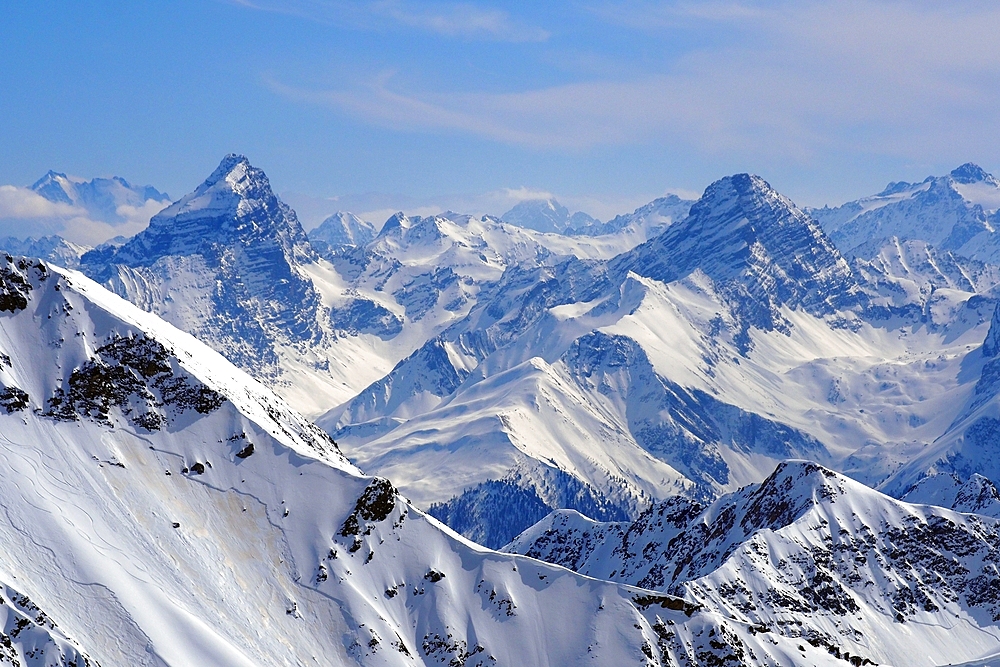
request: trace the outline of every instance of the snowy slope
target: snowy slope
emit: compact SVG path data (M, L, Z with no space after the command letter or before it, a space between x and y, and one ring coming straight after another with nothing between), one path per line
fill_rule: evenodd
M971 502L950 498L951 494L980 497L981 511L992 514L997 511L988 509L989 499L997 489L989 490L1000 478L1000 461L997 456L1000 443L997 436L1000 425L1000 349L1000 304L993 314L990 327L982 346L967 356L965 365L972 378L973 390L968 393L948 427L942 434L883 482L880 488L897 497L926 494L927 483L934 487L943 483L943 489L949 489L948 479L953 477L960 486L952 492L945 494L945 503L957 507Z
M115 665L576 665L695 665L736 652L747 665L788 665L802 655L792 641L767 642L747 625L654 592L580 576L558 566L490 551L467 542L410 506L386 480L363 477L322 434L266 389L203 344L73 272L54 271L33 260L0 258L0 342L4 409L0 409L2 505L0 568L47 616L8 589L0 592L9 621L28 608L39 629L27 623L14 651L48 643L72 659L78 641L94 664ZM811 664L836 664L811 646L803 658Z
M929 177L920 183L893 182L883 192L834 208L812 209L808 212L815 217L847 256L868 258L874 256L884 244L894 237L903 241L921 240L943 251L952 251L964 257L994 264L1000 263L1000 250L994 228L996 212L1000 207L1000 182L976 165L970 163L958 167L945 177Z
M546 559L591 575L668 591L755 626L762 633L798 639L841 656L847 654L879 664L934 665L971 660L995 654L1000 646L1000 590L996 586L1000 522L994 519L897 501L825 468L801 460L782 463L765 481L723 498L706 509L677 499L652 507L632 524L599 524L566 512L554 513L516 539L507 549Z

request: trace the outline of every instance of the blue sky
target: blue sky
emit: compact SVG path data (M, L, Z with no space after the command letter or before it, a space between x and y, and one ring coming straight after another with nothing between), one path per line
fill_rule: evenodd
M228 151L243 152L268 173L275 187L308 208L317 198L340 197L343 204L496 207L526 191L543 191L604 218L669 191L699 192L713 179L742 170L758 173L802 205L834 204L878 191L890 180L919 180L971 160L989 169L1000 169L1000 4L993 2L572 2L412 2L405 0L213 0L158 2L0 2L0 183L24 186L51 168L85 177L117 174L179 196L199 183ZM352 197L361 193L389 193L390 197Z

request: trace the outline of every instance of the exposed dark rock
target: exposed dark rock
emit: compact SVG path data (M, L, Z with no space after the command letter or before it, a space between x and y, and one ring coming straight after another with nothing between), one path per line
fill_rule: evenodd
M188 375L176 374L170 358L171 353L157 341L141 335L128 337L116 336L96 351L95 356L72 371L62 387L57 387L48 401L47 416L70 421L85 417L109 423L111 407L117 407L134 424L148 430L157 430L170 421L168 408L177 415L191 409L206 414L218 409L226 398Z

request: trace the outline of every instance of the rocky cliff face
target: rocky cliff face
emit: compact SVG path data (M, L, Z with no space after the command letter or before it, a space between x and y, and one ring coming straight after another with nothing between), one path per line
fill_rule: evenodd
M276 341L295 343L317 342L321 335L317 321L320 299L301 266L317 258L293 212L273 194L267 176L244 157L230 154L199 187L152 218L148 228L121 246L97 249L82 256L80 269L132 301L150 309L209 342L240 366L277 373Z

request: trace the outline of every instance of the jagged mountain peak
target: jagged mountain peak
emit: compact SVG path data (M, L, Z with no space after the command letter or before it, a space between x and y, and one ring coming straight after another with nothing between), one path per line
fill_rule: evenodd
M409 228L411 224L410 218L400 210L389 217L383 225L378 235L380 237L385 237L399 230Z
M198 215L203 211L213 211L222 208L233 208L249 201L255 200L265 207L278 207L278 201L263 170L253 166L245 156L236 154L228 154L208 178L192 192L177 201L153 219L168 219L181 214Z
M503 221L524 228L547 233L562 233L567 232L571 229L582 229L599 224L601 222L583 212L572 213L553 197L548 197L521 201L500 217Z
M51 170L30 186L31 190L49 201L59 204L64 204L85 209L92 218L102 220L113 224L127 221L121 207L142 208L151 200L161 204L169 200L169 196L150 185L136 186L120 176L98 177L88 181L78 177L69 176L64 173Z
M634 253L637 258L666 250L671 257L671 264L657 263L664 275L652 277L675 279L699 267L713 278L727 278L743 272L752 264L760 262L766 256L781 264L788 264L788 278L802 278L807 271L817 273L827 269L847 275L849 268L815 222L788 199L776 191L761 177L744 173L723 178L708 186L704 194L691 208L687 218L673 225L663 234L638 247ZM813 266L816 260L821 260L821 265Z
M68 176L64 173L54 171L50 169L49 171L30 186L31 189L44 195L49 192L61 193L65 198L66 194L61 184L70 182Z
M200 255L215 259L223 247L241 247L251 251L259 245L280 245L283 254L309 261L313 256L304 232L294 212L275 195L263 170L253 166L245 156L230 153L203 183L153 217L148 228L131 239L117 250L91 253L83 257L82 265L125 264L136 266L148 265L165 256Z
M324 242L332 247L345 246L364 246L374 238L376 233L373 225L350 212L339 211L329 216L319 225L308 233L311 243Z
M741 322L740 346L745 352L750 344L746 332L750 326L764 330L785 329L780 308L802 306L816 314L827 314L838 308L851 307L858 302L860 290L848 264L813 219L776 191L761 177L744 173L723 178L709 186L684 219L669 226L664 232L611 262L610 269L614 275L625 276L630 271L667 283L685 278L699 270L713 281L722 298L729 303Z
M102 246L81 257L80 270L122 294L211 341L222 353L246 368L272 368L276 361L273 343L276 338L317 341L320 335L316 312L320 299L302 267L318 258L294 212L275 195L263 170L252 166L245 156L231 154L195 189L153 217L147 228L120 246ZM176 300L172 295L179 282L188 287L185 298Z
M834 207L810 210L846 256L871 259L892 236L904 241L921 240L941 250L952 251L965 257L994 264L1000 253L994 231L993 220L1000 205L1000 181L976 164L966 163L941 176L929 176L921 182L891 182L882 192Z
M711 227L719 227L721 223L731 227L749 227L758 234L773 226L800 226L812 229L818 226L789 199L775 190L766 180L755 174L739 173L718 180L707 187L702 197L693 204L689 214L691 231L698 230L703 234L712 231L706 223L711 223Z
M950 172L950 177L955 181L962 184L969 184L985 182L995 186L1000 187L1000 183L989 173L976 164L970 162L962 165L956 168Z
M845 492L845 485L862 486L819 464L805 460L788 460L778 464L774 472L755 489L750 496L741 524L748 532L769 528L773 529L788 525L806 511L820 502L834 499Z
M243 154L229 153L221 161L218 167L208 179L206 179L206 183L214 183L227 177L239 168L239 170L244 172L248 169L252 168L248 158Z

